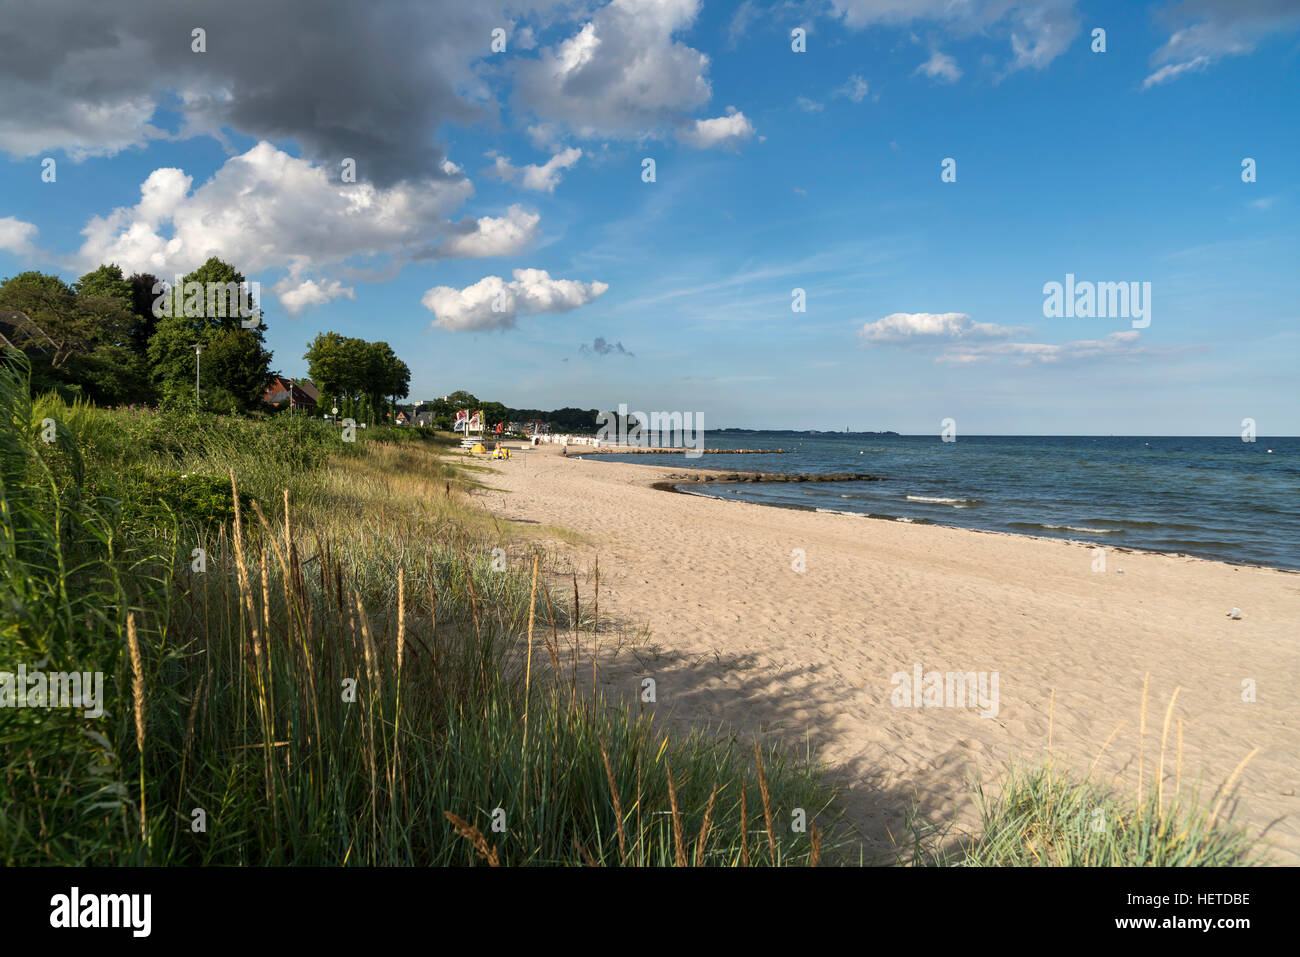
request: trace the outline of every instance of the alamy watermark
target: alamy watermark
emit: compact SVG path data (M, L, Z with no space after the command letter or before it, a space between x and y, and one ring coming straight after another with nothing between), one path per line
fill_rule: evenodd
M29 672L24 664L19 664L16 672L0 671L0 708L57 708L84 709L84 717L97 718L103 714L103 672L45 672L37 668Z
M704 430L702 413L682 412L629 412L626 403L619 403L618 412L598 412L597 417L597 439L614 444L647 448L654 447L683 448L687 458L696 458L703 454Z
M120 894L100 893L83 893L78 886L72 886L68 894L56 894L50 900L51 911L49 921L51 927L57 929L97 928L102 929L129 929L136 938L148 937L151 932L151 893L129 893Z
M933 708L939 707L956 708L979 708L982 718L995 718L999 711L999 672L924 672L919 662L911 672L895 672L891 678L891 703L894 707Z
M1054 281L1046 283L1042 290L1044 295L1043 314L1046 318L1132 318L1132 328L1147 328L1151 323L1152 282L1106 282L1076 281L1074 274L1067 274L1064 284Z
M155 283L151 291L155 296L152 308L155 318L172 317L175 313L188 318L210 317L214 318L241 317L241 327L247 329L256 328L260 323L260 306L261 291L259 282L222 283L216 282L184 282L184 277L177 274L175 285L162 281ZM179 302L179 313L176 312L176 302ZM178 292L179 296L173 296L173 290Z

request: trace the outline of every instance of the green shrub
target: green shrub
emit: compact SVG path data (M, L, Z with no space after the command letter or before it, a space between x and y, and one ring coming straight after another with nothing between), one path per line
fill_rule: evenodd
M148 514L149 506L155 504L167 507L183 519L202 527L206 527L233 521L235 517L233 493L229 478L225 478L171 471L150 475L138 469L127 487L126 511L128 515ZM245 516L252 515L248 493L240 492L240 506Z

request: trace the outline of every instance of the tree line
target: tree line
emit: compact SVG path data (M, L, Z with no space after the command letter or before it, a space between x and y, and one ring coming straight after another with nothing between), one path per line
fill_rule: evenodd
M310 344L304 358L308 359L310 379L320 392L320 408L327 411L337 407L341 416L373 421L377 415L386 416L409 391L410 371L386 342L371 342L333 332L319 333Z
M56 391L69 401L82 398L103 406L158 405L166 408L195 409L196 374L200 408L223 413L267 411L263 396L271 375L272 353L265 347L266 320L259 303L245 309L246 277L231 265L214 256L173 284L147 272L125 275L117 264L104 264L69 285L56 275L29 270L0 282L0 346L21 349L30 359L33 392ZM401 409L413 415L415 406L398 404L409 394L411 371L389 345L325 331L309 342L306 354L310 380L320 392L318 412L338 408L340 416L369 422L384 421ZM559 410L519 409L480 399L463 390L419 407L433 413L436 428L451 429L457 410L482 410L489 430L499 423L541 421L560 432L595 432L597 411L567 407Z
M117 264L104 264L69 285L57 276L30 270L0 282L0 344L22 350L31 361L33 391L56 391L66 399L84 398L101 405L143 404L195 408L196 346L202 346L198 383L204 409L225 412L248 411L258 407L268 378L271 353L265 346L265 323L259 308L251 318L231 310L228 304L201 295L197 303L182 294L192 284L242 287L246 278L230 265L214 257L182 279L176 287L147 272L125 276Z
M467 391L459 390L445 397L420 404L418 411L432 413L434 427L441 429L449 429L453 426L456 412L462 410L483 411L487 429L492 431L497 423L524 422L536 420L547 424L554 432L585 433L596 432L597 409L586 410L568 407L556 410L522 409L512 408L498 402L479 399ZM415 406L407 406L405 410L412 414L416 411Z
M272 354L265 346L266 321L260 305L250 299L245 275L214 256L174 284L146 272L125 276L117 264L104 264L69 285L57 276L30 270L0 282L0 345L22 350L31 362L33 392L56 391L68 400L86 399L100 405L151 405L192 410L198 404L203 410L230 413L266 410L262 398L271 375ZM306 356L326 410L339 403L349 415L372 422L387 416L409 389L410 371L388 345L325 333L310 344Z

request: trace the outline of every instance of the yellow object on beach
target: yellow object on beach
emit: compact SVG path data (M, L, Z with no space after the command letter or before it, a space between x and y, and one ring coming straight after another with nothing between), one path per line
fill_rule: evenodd
M471 448L471 452L475 454L482 454L486 452L486 450L482 444L476 444Z

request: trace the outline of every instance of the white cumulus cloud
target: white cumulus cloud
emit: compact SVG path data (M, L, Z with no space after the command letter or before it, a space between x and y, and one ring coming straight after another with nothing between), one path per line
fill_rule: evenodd
M873 322L866 322L858 334L868 344L902 344L918 342L949 342L963 340L982 340L1006 338L1028 332L1027 328L999 326L993 323L976 323L966 313L894 313Z
M288 314L296 316L308 308L325 304L339 298L355 299L354 288L344 286L341 281L334 279L325 279L318 281L311 279L300 279L290 276L276 283L272 288Z
M421 303L435 315L434 326L454 331L480 331L513 327L518 316L533 314L567 312L593 301L609 289L606 283L551 278L545 269L515 269L512 282L497 276L488 276L463 289L445 286L432 287L422 296Z
M743 113L729 106L726 114L717 118L696 120L692 126L680 132L678 137L686 144L700 149L723 148L732 148L751 138L755 131L753 126Z
M445 179L399 182L390 187L342 182L338 171L294 157L265 142L231 158L206 182L195 188L193 177L176 168L156 168L142 184L140 202L90 219L82 231L84 240L73 264L86 270L104 262L115 262L128 272L151 272L165 279L193 269L215 255L248 274L287 268L290 275L275 286L283 304L292 313L354 293L332 278L306 278L305 274L358 258L389 257L395 260L469 258L516 255L537 238L540 215L514 204L501 216L464 217L455 223L447 217L473 195L473 185L454 164L444 161ZM9 229L19 239L17 226Z
M536 238L540 215L517 205L510 206L505 217L484 217L463 220L454 227L457 231L429 252L422 254L422 258L481 258L512 255L521 251Z
M38 228L33 224L19 220L13 217L0 217L0 249L18 256L28 256L35 252L34 240L38 232Z
M489 218L455 227L445 217L473 194L472 184L450 162L444 165L450 179L399 183L389 188L340 181L338 171L311 164L262 141L245 153L230 158L207 182L192 190L193 178L173 167L154 170L142 185L140 203L92 218L82 232L86 238L76 258L88 269L102 262L116 262L125 270L146 270L160 275L191 270L215 254L247 273L283 267L294 261L318 266L342 261L356 255L400 255L452 233L462 249L472 249L471 235L487 229L500 232L496 221Z
M519 167L513 166L506 157L494 154L494 165L490 168L490 172L505 181L517 180L526 189L552 194L562 178L561 172L574 166L583 155L583 151L578 148L569 148L556 153L544 164L535 164Z
M544 122L562 123L582 138L637 138L661 128L676 126L682 114L703 107L711 97L708 56L673 37L692 26L700 10L700 0L615 0L600 8L573 34L556 45L542 48L537 59L525 60L518 68L515 99Z

